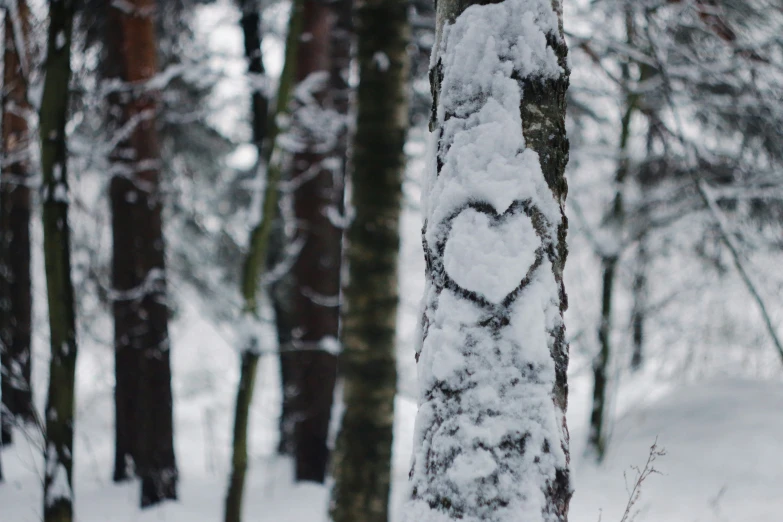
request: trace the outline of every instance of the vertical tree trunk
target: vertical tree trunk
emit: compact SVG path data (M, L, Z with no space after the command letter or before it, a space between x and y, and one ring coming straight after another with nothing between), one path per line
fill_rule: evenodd
M255 383L256 371L260 354L260 342L257 335L259 310L258 293L261 273L267 261L272 222L277 214L279 182L282 158L277 141L279 131L278 122L285 121L292 92L294 68L302 31L302 16L303 0L294 0L291 8L283 69L280 78L274 111L270 114L264 127L266 143L259 158L260 170L265 170L266 180L259 221L253 224L249 239L248 250L243 265L240 291L243 299L243 308L240 326L244 328L240 341L241 361L240 378L237 389L232 447L232 464L225 504L224 522L239 522L241 518L245 478L247 467L247 432L249 412ZM253 104L253 128L260 128L257 122L262 116L259 111L261 106ZM242 4L244 10L251 7L247 4ZM254 132L254 140L261 135ZM246 46L254 44L246 40Z
M647 298L648 291L647 286L647 274L649 263L649 254L647 246L647 233L640 235L636 258L636 264L632 286L633 300L631 320L633 347L631 362L631 370L634 371L641 369L644 358L644 327L646 318Z
M2 171L0 178L0 348L2 363L2 442L7 445L11 440L9 415L25 421L32 421L34 417L31 380L31 337L32 307L30 264L30 179L31 175L30 154L31 140L26 113L31 109L27 99L30 56L28 49L29 9L25 0L17 0L6 6L2 114Z
M418 355L420 393L411 477L411 497L403 519L413 522L456 520L489 521L566 522L570 495L568 431L566 425L568 349L563 318L567 302L562 276L567 253L564 207L567 189L564 172L569 152L565 129L565 95L568 84L567 49L563 36L561 2L549 0L507 0L490 5L448 0L437 3L436 52L431 73L434 104L431 128L437 132L437 147L426 182L423 239L427 264L421 346Z
M625 61L622 66L623 94L624 98L621 110L621 125L618 152L618 163L614 181L615 194L604 224L609 234L619 244L607 246L607 251L601 253L602 276L601 317L598 330L599 352L593 362L594 388L588 440L588 450L594 453L599 462L603 459L606 447L606 435L605 431L608 387L608 373L612 351L611 346L613 304L613 290L621 248L620 244L625 230L625 213L623 197L629 170L628 145L631 119L637 107L638 95L630 92L630 63ZM625 15L627 42L628 46L633 43L633 22L631 8L627 7Z
M113 222L113 292L115 321L117 445L115 459L115 480L127 479L132 475L131 462L141 479L141 507L151 506L167 499L176 499L177 470L173 442L173 422L168 314L162 221L162 198L159 185L160 154L156 124L157 95L145 84L157 74L157 50L154 23L156 0L131 0L121 5L112 3L107 15L107 76L118 88L110 96L110 117L118 144L111 156L111 195Z
M49 385L45 412L46 432L44 456L43 522L70 522L73 517L73 444L75 401L74 397L77 348L75 332L75 310L70 261L70 234L68 222L68 199L66 126L71 72L70 53L74 11L73 0L50 1L47 55L39 124L43 181L42 189L44 252L49 315L51 351Z
M350 27L351 1L347 0L326 4L318 0L307 0L303 12L303 32L312 36L300 44L297 63L296 80L303 94L293 102L291 135L295 144L289 184L293 193L293 212L296 225L296 241L304 242L290 273L274 296L286 301L277 306L278 320L280 343L284 398L281 432L282 449L293 454L297 480L324 482L329 452L327 442L337 368L337 347L339 313L342 230L337 220L343 209L348 97L347 77L350 58Z
M339 361L345 409L334 455L331 519L335 522L357 521L386 522L388 515L394 399L396 389L395 331L398 299L397 269L401 188L405 165L404 147L408 124L408 80L410 60L407 50L410 38L407 2L400 0L358 0L355 18L358 52L359 83L357 89L356 129L353 139L351 179L351 206L353 218L347 233L346 252L348 280L345 286L342 333L342 350Z

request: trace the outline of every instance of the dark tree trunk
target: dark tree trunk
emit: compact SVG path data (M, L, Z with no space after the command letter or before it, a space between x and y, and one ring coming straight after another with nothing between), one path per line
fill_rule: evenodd
M354 215L347 233L345 258L348 266L348 280L344 290L343 324L341 333L342 347L339 363L345 407L334 456L331 519L335 522L385 522L388 518L393 418L396 381L395 337L398 297L397 268L399 245L399 219L405 163L404 147L408 125L408 93L410 28L408 18L408 2L400 0L359 0L355 16L359 81L357 89L356 128L353 138L351 176L351 207Z
M0 350L2 362L2 443L11 443L12 416L21 421L33 421L35 416L32 398L31 374L32 362L30 349L31 339L32 308L30 262L30 179L31 175L30 150L32 143L25 112L31 110L27 99L30 56L28 50L29 10L25 0L18 0L11 9L6 7L2 112L2 173L0 177Z
M250 406L255 382L257 364L260 356L260 341L257 337L259 314L258 294L261 276L269 257L269 245L273 219L277 216L280 169L280 152L277 141L279 123L287 114L292 91L294 69L302 27L302 0L294 0L291 8L283 69L280 78L275 109L268 117L264 130L266 141L259 157L260 167L266 167L266 182L259 221L252 224L247 253L243 263L240 289L243 300L241 324L250 331L241 332L241 362L240 377L237 389L232 447L232 465L225 503L224 522L239 522L241 518L245 477L248 464L247 432ZM260 128L258 121L262 116L253 105L253 128ZM245 4L245 9L250 8L250 4Z
M291 272L275 293L276 301L285 301L277 305L284 396L283 413L281 420L281 450L294 456L297 481L324 482L329 452L327 442L336 376L337 357L335 351L338 335L342 230L335 220L342 214L348 101L347 77L350 58L350 0L326 4L316 0L304 3L303 32L312 36L300 44L296 75L298 84L322 76L322 81L311 89L312 98L294 100L291 134L295 136L298 148L293 157L289 184L293 192L293 215L296 225L296 241L302 241L303 246L295 260Z
M636 258L636 264L632 286L633 300L631 320L633 348L631 362L631 369L634 371L641 369L644 359L644 329L646 317L646 310L648 302L647 297L648 293L647 284L647 273L649 265L649 254L647 244L647 234L643 233L639 239Z
M155 0L132 0L121 6L114 4L108 9L107 22L106 66L109 80L118 80L119 90L109 96L109 109L113 132L125 134L111 155L111 194L113 225L113 304L115 320L117 441L114 480L128 479L132 474L131 462L141 480L141 506L146 507L176 497L177 470L173 442L173 417L167 299L162 224L162 195L160 191L160 153L156 122L158 94L144 85L157 74L157 53L154 20Z
M70 258L70 232L68 222L68 197L66 128L69 93L71 41L75 8L72 0L50 1L47 55L39 124L43 181L42 191L44 251L50 331L51 353L45 422L43 522L70 522L73 517L73 445L75 402L74 397L77 350L75 326L75 311Z
M261 9L259 0L239 0L238 4L242 14L240 22L243 34L245 56L248 62L248 76L252 84L251 105L251 122L253 142L257 149L260 159L266 132L266 127L269 108L269 102L265 90L261 87L265 80L265 71L261 46L262 41L261 26Z

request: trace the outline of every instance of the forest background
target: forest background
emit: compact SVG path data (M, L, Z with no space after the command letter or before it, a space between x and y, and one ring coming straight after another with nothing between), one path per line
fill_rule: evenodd
M778 521L783 483L782 407L783 401L781 334L783 279L777 270L783 239L783 70L783 9L777 1L604 1L565 2L565 30L570 52L568 202L569 256L564 279L570 302L565 324L571 349L569 410L575 495L571 504L571 520L621 520L636 476L632 466L643 467L653 443L665 448L634 507L639 520ZM231 471L239 356L249 333L236 325L243 298L238 289L249 229L260 213L256 162L266 153L253 126L254 94L278 100L292 16L289 2L256 5L264 69L249 72L242 7L230 1L161 0L156 21L159 72L147 81L159 95L160 172L170 323L174 450L179 476L178 501L140 510L137 483L114 485L118 469L115 442L115 341L113 332L112 225L108 177L119 130L106 123L105 106L113 91L102 69L105 26L91 15L89 1L77 17L73 42L73 75L68 125L72 259L80 350L76 372L75 492L77 520L217 520L223 516L226 480ZM400 206L399 291L393 361L397 368L389 520L400 520L410 463L417 390L415 351L425 266L421 242L421 205L431 103L428 73L434 28L432 5L415 2L404 6L411 25L410 105ZM330 485L295 480L301 471L286 449L285 395L278 349L284 345L270 302L263 298L256 392L249 409L249 468L243 508L246 520L326 520ZM43 438L37 423L13 422L13 443L3 445L0 521L40 520ZM32 373L30 381L38 420L45 408L50 358L40 208L38 167L25 182L31 189ZM29 106L23 112L32 129L39 125L34 108L41 104L48 10L42 2L29 2ZM260 284L269 289L294 262L302 245L292 240ZM318 123L322 138L345 136L354 123L331 114ZM338 231L352 218L340 197L325 205L327 221ZM342 404L327 402L328 449L334 446ZM291 86L292 110L307 104L315 82ZM296 176L284 171L283 209L297 188ZM280 141L295 153L295 123ZM334 309L335 293L310 295ZM357 65L343 76L347 87L356 87ZM16 30L6 10L4 43ZM272 243L286 241L286 230L272 230ZM389 57L372 55L372 64L383 70ZM333 344L319 347L332 365ZM36 147L31 147L31 164L41 161Z

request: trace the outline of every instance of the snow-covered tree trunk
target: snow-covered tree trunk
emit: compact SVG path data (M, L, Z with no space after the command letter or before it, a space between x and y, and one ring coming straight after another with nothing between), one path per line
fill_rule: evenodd
M68 181L67 176L68 156L66 138L66 130L71 72L71 42L75 7L73 0L52 0L49 4L49 25L44 84L40 110L39 129L41 145L42 189L44 252L49 316L51 353L47 402L44 414L45 420L44 474L43 485L43 522L70 522L73 517L73 449L75 406L75 376L77 352L74 295L71 276Z
M10 443L10 417L31 422L35 417L32 395L31 377L32 361L30 349L31 339L32 305L30 262L30 177L32 173L30 158L31 137L26 114L30 109L28 98L28 80L31 66L29 48L29 9L25 0L15 0L6 3L2 113L2 160L0 180L0 340L2 395L2 444Z
M113 302L115 329L116 388L115 392L116 424L115 480L129 479L133 472L131 462L141 480L141 506L146 507L168 499L176 499L177 470L173 440L173 404L171 386L170 348L162 215L163 199L160 190L161 154L156 122L159 93L149 83L157 73L157 42L155 32L156 0L130 0L121 4L113 3L107 13L106 56L107 85L111 88L109 111L114 149L111 153L111 195L113 240Z
M568 348L562 315L568 303L563 283L567 223L564 213L567 185L563 175L569 154L565 128L565 95L568 84L567 50L562 31L562 9L559 0L508 0L488 5L442 0L437 4L437 30L431 72L434 103L431 127L438 139L425 185L423 241L427 268L418 362L420 391L409 499L403 519L412 522L471 521L566 522L571 489L569 474L569 439L566 425Z
M293 154L288 185L291 196L295 229L293 242L301 245L288 275L274 293L278 318L284 398L281 432L282 449L294 455L297 480L324 482L329 454L327 443L337 368L337 347L342 246L342 224L349 87L351 1L347 0L325 3L320 0L307 0L303 12L303 33L311 36L301 42L297 59L295 96L292 102L292 122L286 141Z
M334 484L330 514L333 522L386 522L388 517L394 401L396 385L395 338L398 296L397 265L399 246L399 219L405 162L404 147L408 125L409 53L410 29L408 19L409 2L402 0L362 0L357 3L355 19L359 81L356 93L356 126L353 142L349 192L352 217L346 236L347 283L344 292L342 335L342 351L339 362L345 408L333 460Z

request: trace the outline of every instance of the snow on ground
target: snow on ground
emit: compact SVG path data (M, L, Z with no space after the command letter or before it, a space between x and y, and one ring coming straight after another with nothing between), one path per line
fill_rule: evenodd
M620 521L628 497L623 473L627 472L630 484L634 474L629 465L643 466L655 438L668 453L654 464L661 474L652 476L644 483L641 501L635 506L640 511L637 521L696 522L779 522L783 506L783 414L783 384L778 382L722 379L678 388L651 404L623 415L615 425L605 463L599 468L575 455L576 492L571 505L571 522L596 522L602 512L602 521ZM580 430L574 434L581 438Z
M666 393L647 393L648 399L621 413L614 426L605 465L597 467L582 456L590 382L584 374L573 376L570 418L576 491L571 506L571 522L619 521L628 497L623 474L634 475L629 466L642 465L655 438L668 452L655 465L663 474L652 476L644 485L637 522L780 522L783 485L783 384L778 382L725 379L675 388ZM80 367L79 422L77 426L76 513L78 522L214 522L220 520L228 469L231 408L236 370L233 350L215 330L197 321L194 315L183 314L173 330L179 351L174 358L176 406L177 454L181 472L180 501L141 513L137 508L138 490L136 483L117 486L111 483L111 383L105 373L111 362L110 351L85 348ZM292 485L289 462L273 457L277 409L276 366L269 356L262 368L253 413L251 466L245 505L246 521L271 520L278 522L325 522L328 496L324 486ZM40 519L40 438L30 435L34 443L22 442L2 451L6 482L0 488L0 522L34 522ZM398 520L410 463L415 402L401 395L396 403L392 521ZM16 440L26 440L19 431Z

